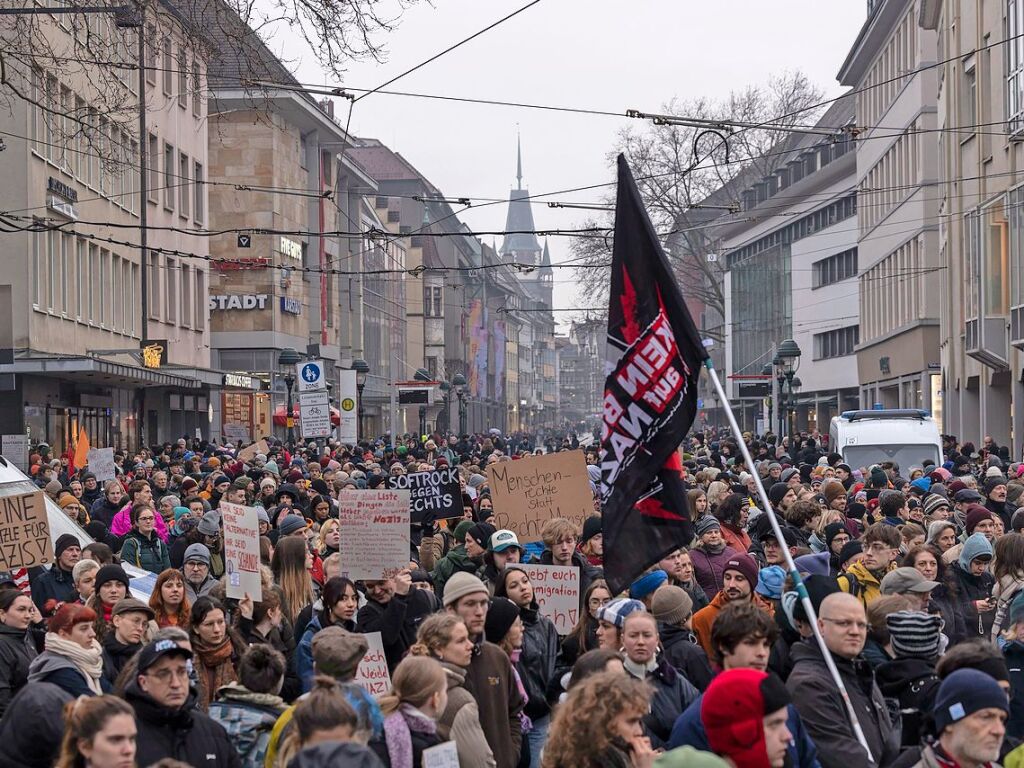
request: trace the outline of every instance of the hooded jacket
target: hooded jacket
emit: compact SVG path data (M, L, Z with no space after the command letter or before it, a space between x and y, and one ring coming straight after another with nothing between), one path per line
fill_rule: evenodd
M90 688L84 674L69 658L52 651L44 651L31 662L29 669L28 682L34 683L45 682L57 685L74 697L95 695L94 691ZM101 680L101 686L105 693L110 689L106 680Z
M465 686L466 670L447 662L441 662L446 672L448 683L447 691L448 701L446 708L437 721L437 732L440 738L455 741L458 753L460 768L493 768L497 765L493 753L482 728L479 710L475 699Z
M271 733L278 718L288 706L278 695L255 693L236 682L222 687L216 692L216 700L209 705L209 717L225 729L241 758L244 768L263 768Z
M881 596L880 581L875 574L868 570L860 560L849 567L845 573L838 576L837 580L840 588L843 592L854 594L861 602L865 608L872 602ZM895 564L891 564L889 569L896 568Z
M476 700L478 705L480 722L499 768L517 768L522 740L521 724L519 715L523 710L525 703L519 692L510 660L503 650L488 642L478 640L475 645L470 665L466 671L466 687Z
M374 752L367 747L353 742L323 742L299 751L289 762L286 768L336 768L340 766L347 768L383 768L382 764Z
M132 530L131 517L132 504L126 504L117 513L108 525L111 533L118 536L125 536ZM163 542L167 541L169 533L167 526L161 515L158 512L155 516L155 533Z
M361 633L381 632L383 646L389 669L393 671L415 641L419 624L434 611L439 609L428 592L420 589L411 588L407 595L393 594L388 603L382 604L368 597L366 603L356 614L356 630Z
M662 649L662 657L678 671L698 690L704 691L710 683L714 673L711 668L707 655L698 643L692 632L682 627L672 626L659 622L658 626Z
M0 623L0 716L5 712L12 698L28 680L30 662L38 655L28 630L19 630Z
M708 605L693 615L691 623L693 630L698 642L707 656L711 657L711 631L713 623L723 608L727 605L729 601L723 592L719 592Z
M791 651L793 667L786 684L809 735L819 750L819 759L823 768L845 768L868 765L869 761L850 724L845 706L836 686L824 684L831 678L817 643L796 643ZM899 751L898 731L892 726L884 700L870 669L862 659L848 660L833 655L833 659L848 692L876 764L887 766Z
M474 575L480 564L469 557L463 543L451 549L443 558L438 561L431 575L434 583L434 590L439 599L443 599L444 586L448 579L457 572L463 571Z
M539 614L539 607L535 599L528 608L520 608L520 616L524 629L521 651L516 666L525 688L528 698L525 708L526 715L533 720L538 720L549 714L551 709L546 694L555 679L559 642L559 636L551 620Z
M992 610L979 614L975 606L975 601L990 598L994 584L994 577L986 571L977 576L964 569L962 563L963 555L951 566L953 576L956 581L959 605L964 620L966 637L990 637L996 611Z
M74 584L72 572L63 569L56 562L48 568L34 568L29 570L31 585L31 593L33 601L42 613L47 601L52 599L58 602L68 602L77 598L77 591Z

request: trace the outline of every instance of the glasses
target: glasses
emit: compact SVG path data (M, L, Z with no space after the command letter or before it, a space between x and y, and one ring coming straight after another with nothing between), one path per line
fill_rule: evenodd
M889 551L893 548L881 542L875 542L866 548L868 551L881 554L882 553Z
M590 606L601 606L605 605L610 602L611 598L593 598L593 597L588 600Z
M153 522L155 521L155 517L151 516L141 516L138 518L138 522Z
M866 632L869 626L867 622L848 619L843 619L837 620L822 616L820 617L822 621L830 622L843 630L848 630L854 627L856 630Z

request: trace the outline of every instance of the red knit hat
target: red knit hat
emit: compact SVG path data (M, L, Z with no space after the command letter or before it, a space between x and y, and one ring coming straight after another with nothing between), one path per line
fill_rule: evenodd
M967 507L964 519L964 527L968 536L972 534L977 525L984 520L992 520L992 513L985 507L978 504L972 504Z
M736 764L745 768L770 768L765 741L763 718L781 709L791 702L788 691L778 678L755 669L744 668L725 671L714 678L705 693L701 705L700 713L709 745L714 752L729 758Z

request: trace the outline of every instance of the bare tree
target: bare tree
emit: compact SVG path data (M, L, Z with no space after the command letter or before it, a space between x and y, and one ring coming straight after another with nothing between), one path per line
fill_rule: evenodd
M771 174L783 161L789 136L776 130L746 129L728 135L699 128L671 125L646 125L641 128L629 128L620 132L615 151L609 155L610 165L621 151L627 158L655 228L659 232L686 300L705 307L707 322L701 333L718 342L724 341L724 261L717 258L712 223L728 215L733 221L740 217L723 208L738 206L738 195L747 184ZM800 72L770 77L766 85L749 87L720 102L703 99L669 102L662 111L667 114L710 120L728 120L751 123L765 123L785 128L812 124L821 111L814 106L822 100L822 93ZM577 238L572 243L573 257L580 261L579 277L582 294L592 303L598 295L606 302L609 278L607 269L595 268L611 260L611 239ZM610 226L614 216L610 213L601 220L588 219L582 226Z

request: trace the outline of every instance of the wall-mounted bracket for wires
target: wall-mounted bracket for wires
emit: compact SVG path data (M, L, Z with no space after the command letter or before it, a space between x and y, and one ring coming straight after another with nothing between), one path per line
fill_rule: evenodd
M838 140L838 132L833 129L824 129L793 126L774 125L770 123L754 123L731 120L716 120L650 113L646 113L635 109L631 109L626 111L626 117L651 120L655 125L673 125L708 129L730 134L742 129L756 129L789 133L802 133L826 136Z

